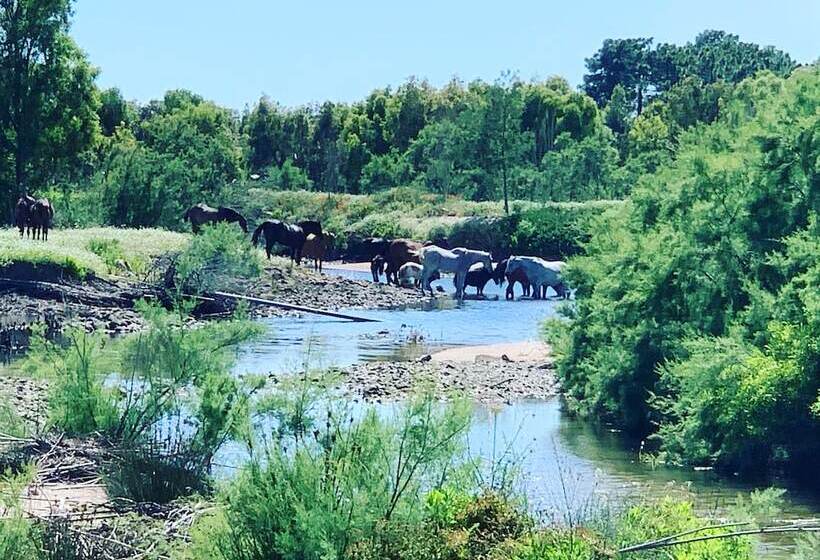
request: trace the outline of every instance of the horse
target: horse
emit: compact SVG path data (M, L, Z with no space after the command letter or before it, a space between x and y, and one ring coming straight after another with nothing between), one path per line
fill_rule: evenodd
M308 259L313 259L314 263L314 270L322 271L322 264L328 248L332 247L335 237L332 233L327 233L320 236L316 234L312 233L307 235L302 250L302 256Z
M515 300L514 292L515 284L520 282L522 289L522 296L530 296L530 283L523 269L520 268L509 273L507 272L508 263L508 259L504 259L497 265L496 269L501 277L506 277L508 284L505 295L507 300Z
M385 259L382 255L376 255L371 261L370 268L374 284L380 282L380 277L384 272L386 264Z
M278 220L268 220L259 225L254 231L252 237L252 242L255 247L257 245L260 235L264 234L266 245L266 253L269 260L271 258L272 248L275 243L281 244L289 248L291 260L300 265L301 259L301 254L306 238L304 231L297 225L287 224Z
M398 285L398 272L401 266L408 262L414 262L421 265L420 252L423 248L422 244L411 240L403 239L398 239L389 242L385 255L385 259L387 264L386 269L387 282Z
M26 229L29 236L31 235L31 229L29 221L31 209L36 202L34 198L24 193L18 200L15 206L14 213L14 224L19 229L20 237L22 238Z
M304 232L306 236L312 234L320 238L324 235L322 227L320 221L310 220L303 220L296 223L297 226L301 227Z
M483 298L483 291L487 283L492 279L497 285L501 284L504 278L504 270L500 266L496 266L495 271L490 271L481 263L476 263L470 267L466 275L464 287L473 286L477 290L476 295Z
M420 284L423 268L420 264L413 262L408 262L401 266L398 272L398 280L401 287L409 288L411 287L418 288ZM430 282L440 279L440 273L437 271L430 276Z
M199 233L201 226L206 225L211 225L220 222L224 222L233 223L238 222L243 232L248 234L247 222L245 218L233 209L225 207L213 208L203 203L199 203L189 208L183 215L183 221L190 221L193 233Z
M429 288L432 295L430 280L433 273L437 271L455 273L456 298L463 301L464 291L464 283L466 279L466 274L471 266L476 263L483 263L486 268L492 272L493 268L490 254L486 252L460 248L451 251L433 245L422 248L421 257L423 267L421 287L422 291Z
M507 267L507 274L510 275L515 272L520 271L524 272L532 285L533 289L533 296L537 299L546 298L546 288L551 287L555 290L557 295L562 298L567 298L569 294L563 281L561 276L561 272L565 265L564 261L546 261L537 257L510 257Z
M54 211L48 199L43 198L38 200L30 207L29 216L29 221L32 238L37 239L48 240L48 232L52 224Z

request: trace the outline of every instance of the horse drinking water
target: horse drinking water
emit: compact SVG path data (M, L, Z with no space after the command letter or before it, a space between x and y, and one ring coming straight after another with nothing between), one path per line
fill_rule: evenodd
M524 272L532 286L534 298L546 298L546 287L552 287L560 298L567 298L569 294L561 275L562 270L565 265L564 261L546 261L537 257L514 257L509 258L507 266L507 273L508 277L519 272Z

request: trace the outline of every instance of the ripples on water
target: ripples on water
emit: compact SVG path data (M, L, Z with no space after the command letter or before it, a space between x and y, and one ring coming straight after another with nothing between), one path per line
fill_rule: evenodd
M738 493L747 493L753 488L708 472L662 468L654 469L638 461L636 451L615 432L575 420L562 412L558 398L543 402L522 402L498 408L477 407L468 439L471 453L488 458L510 443L520 461L523 483L531 508L544 519L562 521L570 513L575 520L612 504L670 495L692 499L703 514L721 514L734 502ZM318 367L345 366L362 361L387 360L411 360L443 348L538 339L542 321L556 315L556 300L505 302L503 292L490 282L485 289L488 301L469 300L460 305L447 298L428 309L354 311L358 315L378 319L379 323L354 323L316 316L266 319L267 333L259 340L242 350L235 371L280 374ZM820 517L819 497L800 489L790 488L784 519ZM794 542L788 537L768 536L762 540L761 551L766 558L788 558ZM238 449L229 447L223 452L221 461L236 464L243 455ZM369 279L369 274L351 271L328 271L356 279ZM438 283L451 293L453 284L446 278ZM379 405L386 413L392 405Z

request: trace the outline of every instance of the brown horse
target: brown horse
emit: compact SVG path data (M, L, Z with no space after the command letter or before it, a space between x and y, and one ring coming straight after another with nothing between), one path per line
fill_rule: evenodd
M312 233L308 234L302 248L302 256L308 259L313 259L314 263L314 270L322 271L322 264L328 249L332 248L335 238L332 233L326 233L320 236Z
M24 193L18 200L15 206L14 215L14 224L19 229L20 237L22 238L26 229L29 236L31 235L31 228L29 220L32 206L36 203L34 198Z
M522 296L530 296L530 281L526 274L522 269L518 269L509 274L506 273L508 263L508 259L505 259L497 265L496 270L500 278L506 277L508 284L505 296L507 300L515 300L514 289L516 283L520 283L522 287Z
M38 200L31 206L29 214L29 222L32 233L32 238L37 239L48 240L48 232L52 224L54 211L48 199L44 198Z
M289 248L291 260L295 260L298 265L301 262L302 250L306 240L306 236L303 229L297 225L287 224L278 220L268 220L259 225L252 234L252 243L256 245L261 235L264 235L266 244L266 253L269 260L270 258L274 244L278 243Z
M399 285L398 272L403 264L410 262L421 264L420 254L423 244L410 240L404 239L398 239L390 242L385 253L387 283L392 283Z
M213 208L203 203L199 203L189 208L183 216L183 221L190 221L193 233L198 233L202 225L211 225L220 222L224 222L233 223L238 222L243 232L248 234L247 223L245 218L233 209L225 207Z

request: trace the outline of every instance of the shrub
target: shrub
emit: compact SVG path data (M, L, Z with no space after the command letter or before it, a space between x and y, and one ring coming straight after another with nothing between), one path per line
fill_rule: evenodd
M219 515L204 522L194 534L195 557L235 559L342 558L357 543L375 539L374 530L379 525L385 530L420 520L423 514L421 496L425 488L446 482L462 447L462 439L469 423L468 409L462 403L442 407L431 397L419 398L403 406L393 422L382 420L371 409L357 419L350 411L330 407L324 415L299 392L286 404L279 400L275 402L274 428L262 455L255 458L225 490L222 496L225 506ZM380 548L380 542L371 542L371 547Z
M131 337L114 341L80 331L69 332L67 346L63 347L39 338L33 346L25 367L50 377L50 422L70 435L84 436L101 433L123 448L132 449L113 462L118 474L109 477L115 494L126 494L133 498L153 497L150 501L167 501L180 492L185 494L205 487L195 480L207 474L213 454L231 437L244 437L248 430L248 404L251 394L260 387L257 383L246 384L229 374L236 346L258 332L258 327L241 319L206 324L196 329L186 328L184 309L171 313L152 305L144 304L139 308L149 324L148 329ZM163 480L141 477L134 471L141 460L154 477L169 476Z
M229 288L239 278L257 278L262 272L261 256L235 224L219 223L212 226L204 227L200 235L195 236L188 247L176 259L175 281L178 288L195 293Z

